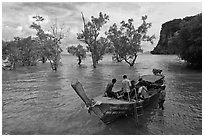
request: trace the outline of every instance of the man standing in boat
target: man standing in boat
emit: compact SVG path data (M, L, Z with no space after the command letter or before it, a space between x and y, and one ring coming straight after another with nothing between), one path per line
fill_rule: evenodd
M123 76L122 85L122 93L123 91L125 98L127 95L127 97L130 102L130 89L131 83L129 79L128 80L127 75L125 75Z
M115 78L111 80L113 81L112 82L107 84L107 85L104 95L105 93L105 96L117 98L117 94L116 96L115 92L112 91L113 87L117 80Z

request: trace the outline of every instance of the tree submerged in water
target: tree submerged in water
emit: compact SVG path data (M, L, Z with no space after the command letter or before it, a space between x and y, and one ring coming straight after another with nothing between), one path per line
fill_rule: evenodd
M115 22L106 33L107 36L113 44L114 46L114 50L113 59L119 62L123 61L123 60L131 66L134 66L137 56L138 51L139 52L142 52L141 46L141 42L143 41L150 42L152 45L153 43L153 39L155 39L155 37L154 35L150 36L147 35L147 32L150 27L151 27L151 23L148 23L146 22L147 16L142 16L142 19L143 23L136 29L133 24L133 19L128 19L128 22L123 21L120 23L121 25L118 29L118 27Z
M96 65L98 62L102 57L105 53L105 49L106 43L105 45L103 45L105 41L105 44L106 42L105 38L100 37L98 40L102 26L107 23L107 20L109 20L109 16L100 12L98 18L91 16L91 21L88 21L86 24L83 14L82 15L83 22L84 26L84 28L81 33L76 34L78 35L77 39L78 39L86 44L87 44L87 48L91 53L93 63L93 67L96 68Z
M45 33L45 31L44 31L39 23L40 22L44 21L44 18L40 16L34 16L35 22L34 21L30 27L36 30L37 34L36 33L37 37L36 39L42 50L41 51L41 55L43 59L42 60L48 59L50 63L52 70L57 71L58 66L60 62L61 57L60 56L60 55L62 51L61 46L60 48L61 41L64 37L65 36L63 32L63 27L58 28L57 21L50 26L51 31L50 29L49 33Z
M77 33L77 39L87 44L87 51L90 51L93 63L93 67L95 68L99 61L103 59L104 54L112 52L115 59L119 62L123 61L123 60L131 66L134 65L137 57L137 53L142 51L141 46L141 41L147 41L153 43L154 36L147 36L147 30L151 27L151 23L146 23L147 16L143 16L142 19L143 23L136 29L133 24L133 19L129 19L127 22L121 21L119 29L115 23L109 28L108 32L105 33L107 37L103 37L100 35L103 25L106 24L109 19L109 16L100 12L99 17L95 17L91 16L91 20L86 23L82 13L82 16L84 27L81 33ZM29 27L37 31L36 35L37 37L33 38L29 37L25 39L16 38L10 45L16 45L12 47L10 46L4 46L9 44L3 41L3 54L9 54L8 56L10 61L15 68L16 62L20 62L24 65L35 65L37 61L42 61L43 63L47 60L49 60L52 70L57 71L60 62L62 49L60 47L62 39L66 36L65 35L63 26L59 27L57 21L50 26L50 31L45 32L40 23L44 21L44 18L40 16L34 16L35 21ZM80 65L82 61L86 56L86 50L80 44L76 47L70 47L66 50L70 53L78 57L78 64ZM11 50L10 54L6 51ZM19 46L19 42L22 46Z
M3 59L8 61L7 63L7 67L10 67L10 69L15 69L16 67L16 65L21 66L34 66L36 65L40 55L40 48L36 42L34 38L33 40L30 35L29 37L26 38L14 37L14 40L5 42L4 40L2 43L2 55Z
M67 47L67 52L72 54L73 55L78 57L78 65L81 65L82 60L86 58L86 49L84 49L82 45L79 44L76 48L76 46Z

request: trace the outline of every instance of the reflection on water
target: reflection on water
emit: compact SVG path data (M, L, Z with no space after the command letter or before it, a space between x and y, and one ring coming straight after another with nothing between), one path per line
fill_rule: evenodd
M65 55L62 58L62 66L60 66L58 72L52 72L50 69L49 63L41 64L35 67L29 67L17 69L16 71L2 71L2 95L3 99L2 108L2 124L3 134L128 134L198 134L202 134L202 72L186 69L182 62L175 56L149 55L139 55L136 63L133 68L129 67L126 63L115 63L111 61L111 56L105 56L96 69L93 69L91 59L89 56L83 63L81 67L77 66L76 57ZM152 68L158 68L162 69L166 77L167 90L167 96L165 104L165 111L158 111L156 102L150 107L146 109L144 114L139 121L139 126L136 128L134 121L131 117L125 117L107 126L100 121L95 115L89 115L83 103L70 86L70 84L73 79L77 79L82 83L87 94L91 99L102 94L106 85L113 77L117 79L116 89L119 89L121 85L122 75L127 74L129 78L137 80L141 74L151 74Z

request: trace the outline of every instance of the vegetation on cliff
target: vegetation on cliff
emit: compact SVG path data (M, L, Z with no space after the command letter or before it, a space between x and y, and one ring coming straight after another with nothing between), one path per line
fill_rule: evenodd
M183 25L181 29L180 31L179 29L179 34L177 37L173 38L172 44L176 50L176 54L178 54L180 58L188 62L188 65L194 68L202 68L202 14L199 14L194 18L182 24Z
M176 19L168 22L162 25L162 31L161 29L160 39L157 45L157 47L150 53L155 54L177 54L179 57L187 62L189 66L196 68L201 68L202 66L202 14L197 14L199 15L184 18L183 20L180 19Z
M169 44L172 40L172 36L173 38L176 34L177 36L178 29L179 31L181 27L180 24L182 20L180 19L174 19L174 20L166 22L167 23L162 24L162 28L160 33L160 37L159 41L157 45L151 53L154 54L175 54L176 52L174 48Z

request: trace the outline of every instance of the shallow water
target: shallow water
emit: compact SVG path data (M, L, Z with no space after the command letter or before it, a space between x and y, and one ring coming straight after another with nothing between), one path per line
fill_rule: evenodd
M52 72L48 63L43 64L39 63L38 66L32 67L19 68L15 71L2 71L2 130L3 134L44 134L48 135L59 134L57 135L66 134L103 134L112 134L127 135L131 134L152 135L156 134L159 135L165 134L176 135L192 135L190 134L198 135L202 134L202 71L196 71L185 68L184 62L180 61L176 56L156 55L139 55L136 62L135 66L132 68L125 63L115 63L111 61L111 56L105 56L96 69L93 69L91 59L89 56L79 68L75 57L67 55L62 55L62 64L59 68L58 72ZM130 117L124 117L109 125L104 124L93 114L89 114L82 101L70 86L72 80L77 79L82 83L87 94L91 98L99 96L103 93L106 85L114 76L117 80L116 89L120 88L122 77L125 73L131 79L137 80L141 74L151 74L153 68L161 68L166 77L166 87L167 96L164 106L166 110L160 111L156 108L157 106L156 102L149 107L144 111L144 115L140 117L138 127L135 126L134 120Z

